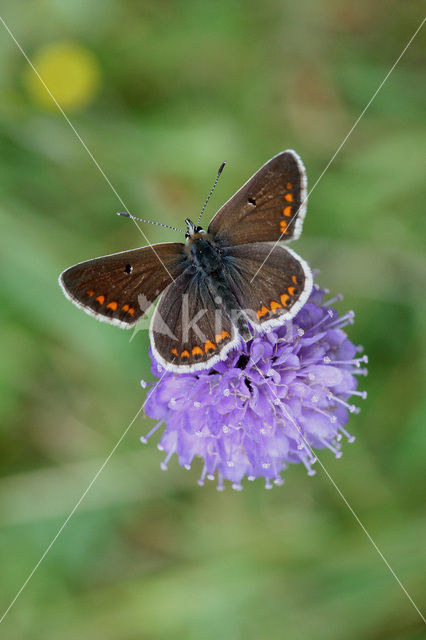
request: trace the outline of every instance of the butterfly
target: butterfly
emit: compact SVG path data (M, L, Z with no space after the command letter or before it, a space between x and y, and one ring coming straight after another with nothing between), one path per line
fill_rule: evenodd
M307 263L290 249L277 242L294 240L300 236L306 211L307 189L306 171L300 158L293 150L287 150L273 157L254 174L216 213L206 230L186 218L185 242L167 242L104 256L76 264L61 273L59 282L66 297L83 310L98 319L123 328L132 328L140 318L145 316L156 299L160 297L151 320L149 333L154 356L165 369L180 372L190 372L209 368L222 359L243 340L248 341L255 334L283 324L297 314L309 297L313 284L312 273Z

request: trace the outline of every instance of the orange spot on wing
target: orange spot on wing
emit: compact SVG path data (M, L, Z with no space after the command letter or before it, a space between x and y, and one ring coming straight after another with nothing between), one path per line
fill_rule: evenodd
M210 351L215 351L216 349L216 345L212 342L209 340L207 340L204 345L204 349L206 353L206 354Z
M90 290L86 292L88 296L89 295L91 297L93 297L95 294L96 293L92 290Z
M290 296L294 296L295 292L295 287L291 286L287 287L287 290Z
M269 310L264 304L261 309L257 311L257 316L259 319L263 317L268 314L269 314Z
M288 232L287 231L287 222L285 220L281 220L280 223L280 230L285 236Z
M133 317L135 314L135 309L131 307L130 307L127 312L129 315Z
M282 308L282 305L275 301L271 301L270 306L273 313L275 313L277 308Z
M225 330L220 334L218 334L215 336L215 340L218 345L220 343L227 338L230 338L230 334Z
M293 275L291 279L292 279L292 281L295 285L299 284L297 282L297 279L295 275Z
M188 358L189 360L190 355L188 350L185 350L181 352L181 358Z
M192 349L192 355L194 356L201 355L202 357L203 353L202 349L198 346L197 346Z
M127 304L123 305L122 310L122 311L127 312L129 310L129 306L130 305Z
M178 356L178 352L176 348L172 348L171 351L172 354L176 356Z
M110 310L116 311L117 307L118 307L118 303L114 301L109 303L106 306L107 309L112 309Z
M293 195L291 193L287 193L286 195L285 193L284 199L288 202L293 202Z
M105 296L101 295L100 295L96 297L96 301L101 305L103 305L105 300Z
M282 212L284 216L289 217L291 216L291 212L292 208L289 204L289 206L284 207L283 212Z
M293 186L291 182L287 182L286 185L286 189L289 190L293 188Z
M281 302L285 308L286 305L287 307L287 302L289 298L289 295L285 294L282 294L280 297Z

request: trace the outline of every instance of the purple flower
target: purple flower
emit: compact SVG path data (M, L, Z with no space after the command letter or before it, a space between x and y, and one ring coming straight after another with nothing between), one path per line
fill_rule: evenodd
M203 458L204 463L199 483L203 484L206 477L211 480L217 477L219 490L224 489L224 479L230 480L234 489L242 489L242 478L253 480L261 476L266 479L266 489L283 483L280 473L291 463L304 463L309 475L316 473L311 466L316 460L313 450L327 448L340 458L343 434L350 442L355 439L344 428L350 413L358 413L359 409L349 401L351 396L366 397L366 392L357 390L358 381L355 375L366 375L368 371L360 365L367 362L367 356L357 357L362 348L353 346L342 328L353 322L354 312L341 316L330 306L337 298L324 302L325 291L315 284L310 298L292 321L267 333L260 334L231 352L226 360L215 365L213 369L186 374L167 372L154 386L145 407L147 415L159 421L146 437L140 438L144 442L163 425L166 425L158 447L167 454L161 465L165 470L171 457L176 454L181 465L189 470L195 457ZM165 373L151 355L154 376Z

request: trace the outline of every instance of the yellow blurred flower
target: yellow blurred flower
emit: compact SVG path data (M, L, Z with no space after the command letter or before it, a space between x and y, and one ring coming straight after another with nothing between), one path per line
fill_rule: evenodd
M61 42L48 45L39 50L31 60L45 83L57 101L64 110L75 110L84 108L90 104L98 92L100 85L100 67L95 57L89 50L77 43L65 43ZM50 109L58 109L44 86L30 67L25 73L25 84L31 96L40 106Z

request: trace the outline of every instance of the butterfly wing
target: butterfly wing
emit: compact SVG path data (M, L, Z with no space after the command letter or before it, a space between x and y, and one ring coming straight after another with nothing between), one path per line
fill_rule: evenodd
M307 201L307 182L305 168L299 156L293 150L287 150L275 156L256 172L241 189L224 204L211 221L208 231L223 240L224 244L230 245L281 240L286 241L298 238L301 234Z
M178 243L161 243L155 245L109 255L79 263L65 270L59 277L59 282L66 297L89 314L100 320L126 328L132 327L146 312L165 287L181 274L185 268L184 244Z
M179 372L189 372L208 368L226 357L229 351L237 345L241 339L230 317L224 310L212 286L201 273L190 267L164 291L158 303L151 321L150 332L151 345L156 358L165 368Z
M273 326L277 326L294 317L307 300L311 292L313 284L312 274L308 264L290 249L279 245L273 248L267 243L259 243L229 247L226 254L227 276L230 288L238 303L248 317L251 324L261 331ZM261 267L261 277L253 279Z

